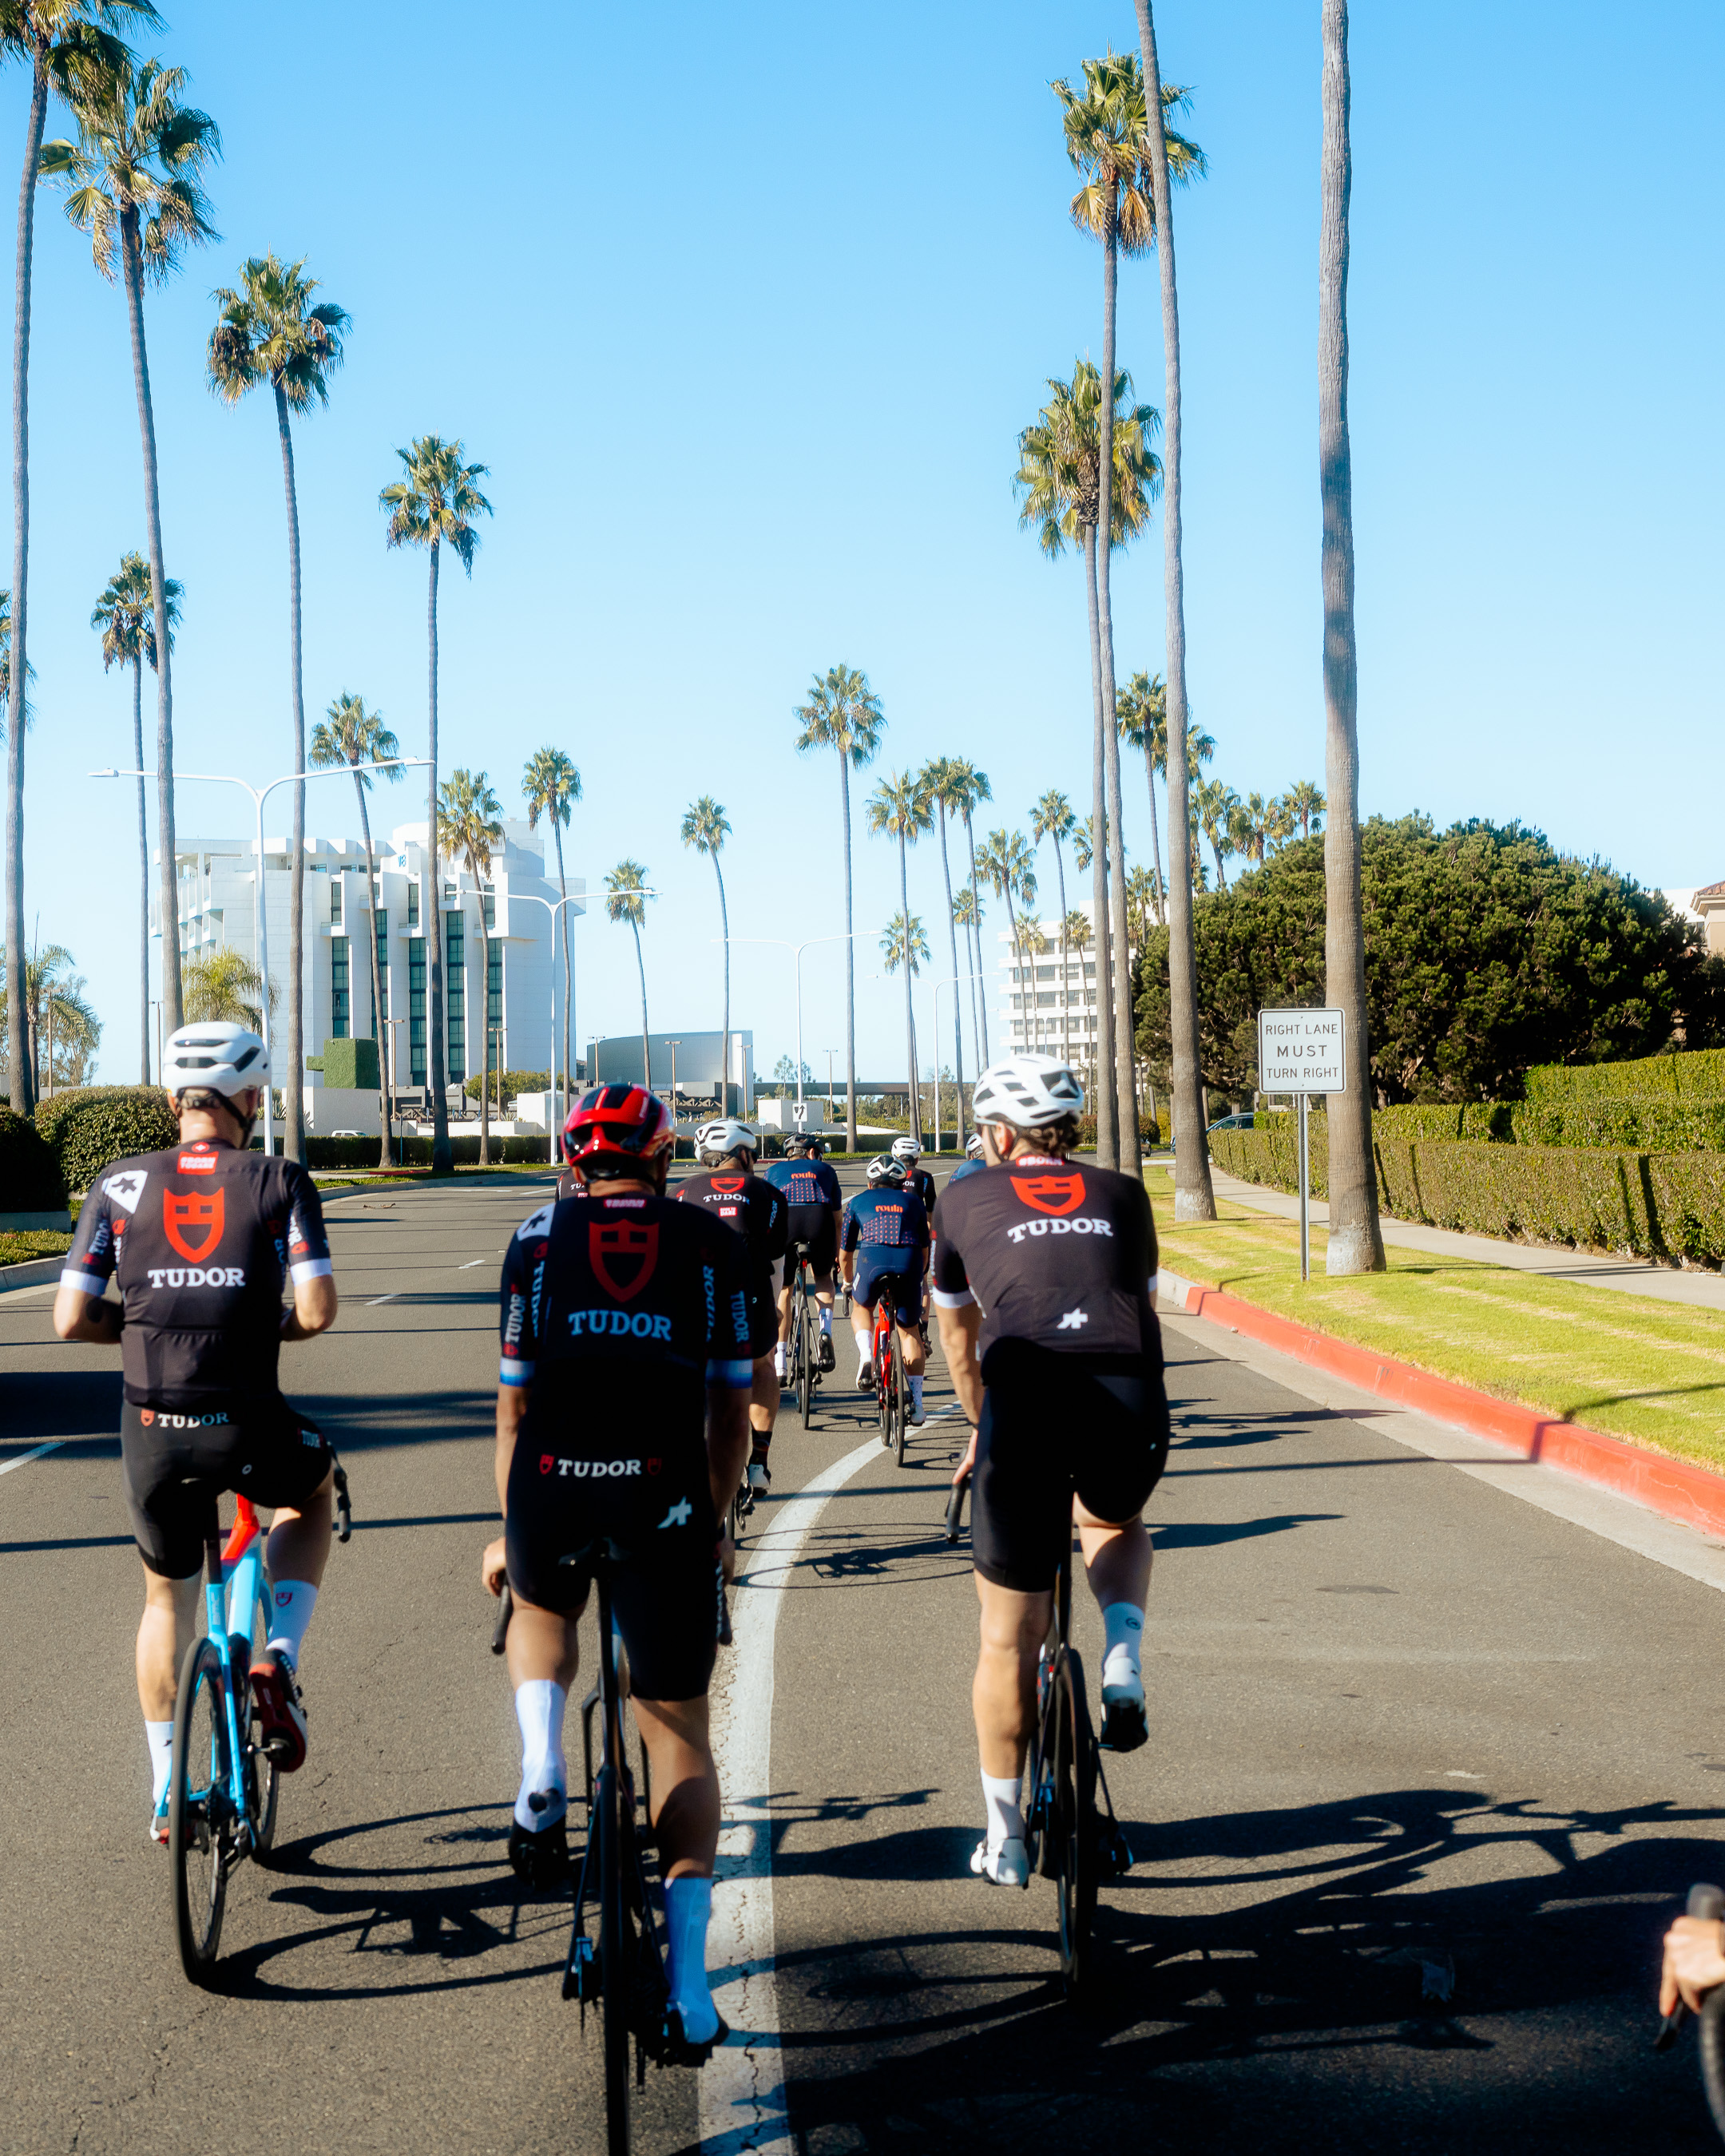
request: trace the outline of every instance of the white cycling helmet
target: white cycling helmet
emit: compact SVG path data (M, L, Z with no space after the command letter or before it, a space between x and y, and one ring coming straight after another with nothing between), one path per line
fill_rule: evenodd
M991 1065L977 1081L973 1099L973 1114L978 1125L1000 1121L1022 1131L1045 1127L1082 1113L1085 1100L1083 1087L1067 1064L1051 1055L1034 1051L1018 1054Z
M268 1056L262 1039L245 1027L228 1020L184 1024L169 1037L162 1054L162 1084L171 1097L199 1089L230 1099L246 1091L267 1086L270 1074Z
M973 1159L978 1159L983 1157L983 1144L980 1132L973 1131L967 1142L965 1149L968 1158Z
M734 1118L718 1118L701 1126L696 1136L696 1147L703 1153L721 1156L742 1150L757 1152L759 1144L758 1132L749 1125Z
M895 1139L891 1148L891 1157L904 1164L907 1170L915 1166L920 1158L920 1147L913 1137L906 1135Z
M902 1186L907 1177L904 1162L890 1155L877 1156L871 1161L867 1171L867 1180L871 1186L886 1183L896 1187Z

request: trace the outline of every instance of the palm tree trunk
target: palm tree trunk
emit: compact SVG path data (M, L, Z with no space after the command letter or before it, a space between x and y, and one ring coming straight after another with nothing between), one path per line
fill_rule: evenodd
M136 782L140 855L140 907L141 1083L150 1084L149 1007L148 984L149 933L148 924L149 868L147 804L145 781L141 776ZM144 770L141 712L141 650L134 656L133 733L135 767L141 773Z
M1070 987L1068 974L1068 944L1066 896L1065 890L1063 855L1060 839L1057 834L1055 838L1057 868L1057 886L1060 894L1060 941L1063 1054L1062 1060L1070 1066Z
M1112 998L1118 1160L1119 1169L1136 1178L1140 1170L1134 1068L1134 1025L1128 945L1123 822L1110 586L1112 535L1113 390L1117 352L1118 247L1116 200L1111 192L1104 237L1105 295L1100 455L1101 486L1096 562L1097 603L1101 680L1105 711L1105 774L1111 860L1110 911L1106 937L1110 962L1106 973ZM1099 1008L1104 969L1099 967Z
M303 996L304 978L305 788L301 783L293 788L287 1014L288 1068L284 1091L284 1154L303 1163L305 1158L304 1096L305 1051ZM283 387L279 381L274 386L284 476L289 553L290 698L295 773L305 770L305 732L302 674L302 595L299 520L289 410Z
M907 894L907 848L903 829L899 834L901 866L901 923L903 936L900 956L903 963L909 1070L909 1135L921 1145L920 1106L911 988L911 935Z
M158 889L161 913L161 981L165 1029L171 1034L182 1024L182 1006L178 930L175 835L171 661L162 540L158 464L141 303L142 279L137 210L127 203L121 214L121 247L141 429L157 673L157 758Z
M972 917L971 927L976 956L977 1006L980 1017L978 1040L978 1072L992 1060L988 1030L987 1004L988 988L981 927L981 910L978 895L976 861L972 814L967 808L965 820L968 855Z
M639 924L632 920L631 924L637 955L641 996L644 1058L644 1086L650 1091L650 1049L647 996Z
M1170 1111L1176 1153L1176 1220L1214 1219L1216 1211L1204 1132L1189 829L1188 721L1182 543L1182 416L1179 325L1171 195L1164 131L1153 123L1148 130L1159 270L1165 365L1163 485L1166 640L1166 786L1170 845L1168 901L1171 1057ZM1147 110L1155 121L1162 113L1162 89L1151 0L1136 0ZM1181 857L1180 874L1174 875L1177 852Z
M848 754L842 747L839 752L845 868L846 937L846 1058L847 1076L847 1149L854 1156L858 1149L858 1135L855 1045L855 950L850 817L848 788Z
M381 1133L379 1166L391 1166L388 1050L388 1031L385 1020L377 927L377 891L374 857L364 785L361 774L354 773L367 863L367 890L371 903L368 933L373 1035L378 1057Z
M1082 526L1093 687L1092 823L1091 826L1093 932L1098 951L1093 1095L1096 1118L1098 1165L1109 1169L1118 1166L1110 974L1106 814L1106 762L1105 734L1108 724L1104 692L1096 574L1098 552L1096 526Z
M439 542L434 530L429 547L428 620L429 654L428 812L429 906L426 921L429 988L427 1075L434 1122L433 1173L447 1173L454 1170L445 1096L448 1057L445 1034L440 880L437 846L438 778L438 656L437 612Z
M1348 389L1347 294L1351 178L1347 0L1323 0L1319 361L1320 456L1322 517L1322 564L1324 613L1323 674L1327 716L1327 781L1329 814L1325 836L1327 998L1344 1013L1346 1092L1329 1102L1329 1228L1326 1269L1330 1275L1353 1275L1385 1270L1372 1152L1370 1055L1365 988L1358 817L1358 688Z
M490 989L489 933L485 918L485 896L478 861L470 853L467 864L475 885L482 946L480 1005L482 1043L481 1064L480 1164L483 1167L490 1164L489 1143L491 1074L491 1032L489 1012Z
M567 1116L572 1076L570 1054L572 1018L572 973L569 940L569 922L566 907L560 906L557 917L562 921L563 931L563 1001L562 1057L564 1083L564 1112ZM560 899L567 897L560 824L553 813L552 822L557 850ZM557 1081L555 1070L552 1075L552 1099L553 1118L556 1113Z
M1163 875L1160 850L1158 823L1154 789L1154 768L1153 749L1147 726L1145 748L1153 847L1153 893L1158 926L1166 926Z
M721 902L723 967L723 1003L721 1068L720 1091L720 1111L722 1116L729 1116L728 1091L730 1054L730 1014L728 911L718 856L716 850L712 855Z
M937 801L942 860L948 914L950 955L954 968L953 993L953 1014L955 1050L955 1076L957 1110L955 1120L957 1151L963 1152L966 1133L963 1069L962 1006L957 993L959 971L957 963L957 927L948 855L945 803Z
M45 52L39 34L34 43L32 90L18 216L13 356L14 556L8 707L6 738L5 916L5 981L8 994L8 1058L13 1111L27 1115L33 1106L33 1069L28 1052L24 957L23 829L24 747L28 714L27 638L28 505L28 385L35 193L49 89ZM147 1005L147 970L143 994Z

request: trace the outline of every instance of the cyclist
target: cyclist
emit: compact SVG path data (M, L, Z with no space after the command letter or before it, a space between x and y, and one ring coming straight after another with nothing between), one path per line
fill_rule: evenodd
M961 1471L973 1469L973 1549L982 1615L973 1703L988 1827L970 1868L999 1883L1029 1883L1020 1794L1025 1749L1034 1722L1038 1655L1051 1621L1052 1589L1076 1513L1088 1578L1104 1618L1101 1745L1124 1752L1143 1743L1148 1732L1139 1654L1153 1552L1141 1513L1166 1464L1170 1433L1160 1337L1148 1288L1157 1259L1149 1202L1139 1181L1070 1160L1085 1096L1076 1076L1055 1057L1031 1051L994 1063L977 1082L973 1108L989 1172L948 1186L940 1200L934 1295L944 1353L973 1435Z
M788 1207L787 1250L783 1285L778 1296L779 1329L774 1368L781 1381L785 1373L798 1245L806 1245L814 1279L820 1328L818 1368L824 1373L835 1368L831 1332L834 1295L834 1276L843 1198L835 1172L821 1158L819 1140L793 1133L786 1140L786 1158L768 1166L764 1175L782 1194Z
M872 1306L885 1296L891 1296L893 1317L898 1327L911 1393L908 1426L919 1427L923 1424L923 1377L927 1358L920 1335L923 1276L930 1240L930 1222L920 1199L906 1188L903 1163L886 1156L870 1162L867 1188L850 1199L844 1212L840 1242L843 1276L852 1296L852 1325L859 1354L858 1389L870 1391L878 1376L873 1367L870 1341Z
M705 1947L720 1816L720 1791L710 1743L707 1693L715 1655L722 1578L719 1524L743 1470L751 1371L745 1249L704 1207L676 1205L664 1194L675 1127L665 1103L642 1086L618 1083L590 1089L573 1105L563 1129L563 1153L583 1186L582 1194L539 1208L514 1234L502 1269L495 1472L506 1532L485 1551L481 1573L494 1594L508 1578L515 1604L506 1646L522 1746L522 1774L508 1844L511 1863L531 1884L552 1885L565 1872L567 1775L562 1732L591 1573L562 1560L610 1537L629 1553L614 1591L614 1614L628 1657L634 1707L650 1761L655 1835L666 1886L671 2004L681 2063L699 2064L726 2032L707 1989Z
M702 1171L683 1178L676 1194L682 1201L701 1204L742 1235L747 1247L747 1282L750 1315L749 1350L754 1363L750 1409L752 1445L747 1471L750 1489L758 1494L770 1487L769 1452L781 1387L773 1352L780 1332L775 1307L778 1268L785 1252L788 1213L783 1194L771 1182L753 1173L760 1137L751 1126L733 1118L719 1118L703 1125L696 1136Z
M330 1549L334 1458L319 1434L282 1399L276 1376L280 1343L311 1339L333 1323L338 1302L320 1203L310 1177L298 1163L246 1151L270 1072L263 1041L243 1026L226 1021L183 1025L166 1043L162 1077L180 1125L177 1146L113 1163L85 1199L53 1308L59 1337L122 1348L121 1468L134 1537L145 1569L146 1603L136 1641L136 1675L152 1774L151 1840L166 1845L173 1719L179 1668L195 1627L206 1532L219 1493L236 1490L275 1513L265 1555L274 1604L270 1638L249 1672L265 1736L280 1741L278 1765L291 1773L305 1759L307 1721L296 1670ZM106 1281L117 1276L120 1301L105 1300Z
M948 1185L958 1182L978 1172L988 1164L983 1158L983 1141L980 1132L973 1132L966 1143L966 1159L955 1168L948 1177Z
M937 1195L936 1185L932 1173L920 1167L920 1147L916 1140L909 1135L895 1139L891 1149L891 1157L900 1163L905 1168L905 1187L920 1199L929 1219L932 1219Z

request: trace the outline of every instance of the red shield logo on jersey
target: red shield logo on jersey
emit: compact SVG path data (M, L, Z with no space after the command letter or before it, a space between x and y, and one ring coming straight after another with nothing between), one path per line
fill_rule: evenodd
M711 1178L711 1186L713 1190L727 1194L742 1191L747 1179L742 1176L721 1176L715 1175Z
M547 1454L541 1455L540 1465L540 1471L542 1476L547 1476L552 1473L555 1464L555 1456Z
M182 1195L164 1191L163 1226L167 1240L175 1250L192 1264L199 1263L214 1250L222 1239L224 1214L224 1191L219 1184L206 1193Z
M646 1286L655 1270L660 1230L656 1223L593 1223L589 1224L589 1259L593 1271L609 1293L620 1301L629 1301Z
M1013 1178L1014 1190L1023 1202L1040 1213L1059 1216L1072 1214L1083 1203L1085 1193L1082 1175L1076 1172L1066 1174L1041 1174Z

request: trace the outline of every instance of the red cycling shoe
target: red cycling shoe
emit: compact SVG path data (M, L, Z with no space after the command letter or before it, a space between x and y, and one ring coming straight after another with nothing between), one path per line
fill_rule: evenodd
M303 1697L292 1662L282 1653L267 1649L251 1666L250 1680L266 1751L280 1772L292 1773L303 1765L307 1755L307 1722Z

